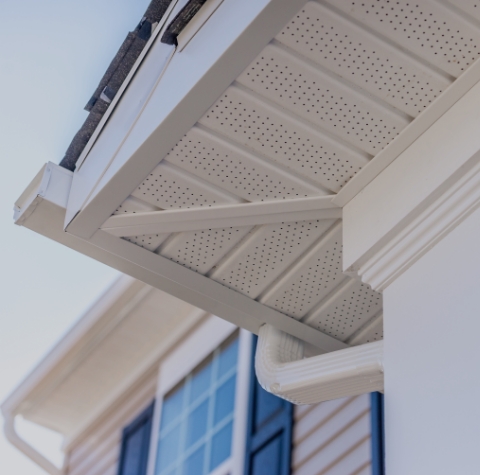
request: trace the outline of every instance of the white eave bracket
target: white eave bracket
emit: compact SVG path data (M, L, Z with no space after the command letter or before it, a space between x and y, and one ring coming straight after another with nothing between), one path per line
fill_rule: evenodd
M172 233L188 231L269 224L285 222L319 219L337 219L342 217L342 209L332 202L333 195L291 199L241 204L220 205L209 208L181 209L136 213L112 216L104 224L101 229L113 235L121 237L162 233Z

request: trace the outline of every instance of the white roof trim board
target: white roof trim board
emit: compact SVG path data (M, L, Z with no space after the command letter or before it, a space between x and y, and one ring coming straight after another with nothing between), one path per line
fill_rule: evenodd
M236 2L225 0L180 52L154 43L73 178L66 208L66 233L110 255L118 268L256 333L265 322L327 351L383 339L381 295L342 272L342 207L460 99L480 78L480 24L467 3L432 0L362 3L350 0L300 1L271 0ZM166 56L169 64L162 70L151 68L155 61L164 65Z

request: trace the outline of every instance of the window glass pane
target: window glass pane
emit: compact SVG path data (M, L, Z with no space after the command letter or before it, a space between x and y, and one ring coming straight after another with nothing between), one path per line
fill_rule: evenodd
M238 346L238 339L233 340L226 348L224 348L220 355L219 359L218 374L218 378L220 378L225 374L231 369L236 366L237 362Z
M204 436L207 430L207 426L208 406L209 401L208 399L201 404L191 412L188 418L186 440L186 448L190 447L194 443Z
M175 462L178 457L179 449L181 426L177 425L173 430L169 431L166 435L161 437L158 448L157 457L157 468L156 472L161 473L164 469L169 468L171 464Z
M192 403L207 392L210 387L211 383L212 367L212 362L210 362L198 371L193 374L191 382L190 401Z
M160 434L157 452L155 475L207 475L210 471L229 457L231 452L232 429L235 398L236 372L238 342L236 338L226 346L219 348L200 365L172 392L165 396L161 412Z
M184 386L181 386L167 397L164 400L162 408L161 421L161 428L165 428L173 421L181 415L183 404L185 388Z
M210 471L214 469L218 466L229 457L231 452L232 432L232 427L233 423L229 422L226 426L221 429L218 433L213 436L212 441L210 464ZM266 475L268 472L265 472Z
M182 475L200 475L204 473L205 446L203 444L200 448L187 458L184 464Z
M236 379L235 374L221 386L216 391L215 403L214 420L214 424L216 424L232 413L234 408L235 383Z

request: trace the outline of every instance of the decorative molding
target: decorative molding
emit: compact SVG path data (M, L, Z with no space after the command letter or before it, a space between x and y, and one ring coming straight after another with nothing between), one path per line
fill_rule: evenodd
M409 217L409 223L385 245L372 256L353 269L349 274L355 274L360 277L363 282L368 283L375 291L382 291L438 242L480 206L480 157L477 157L474 165L455 182L446 184L440 195L427 207Z

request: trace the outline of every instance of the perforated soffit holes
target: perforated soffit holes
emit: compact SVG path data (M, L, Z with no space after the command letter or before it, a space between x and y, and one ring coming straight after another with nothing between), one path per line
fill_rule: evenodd
M361 328L381 311L382 307L382 295L374 291L366 284L356 280L352 279L346 281L333 290L331 294L318 306L308 313L301 321L320 330L342 341L345 341Z
M342 244L341 225L339 224L334 227L296 263L294 267L269 288L261 298L260 301L265 304L295 318L299 319L306 315L314 306L328 295L340 282L346 278L342 271Z
M210 133L197 127L193 127L182 139L167 156L165 160L208 182L248 201L255 201L292 198L318 195L326 193L313 186L262 160L238 147L230 144Z
M250 227L232 227L234 228L209 229L193 232L180 233L163 245L160 251L161 255L170 259L188 268L204 274L210 270L215 264L247 235L252 228Z
M322 66L343 77L414 118L431 103L452 81L427 67L419 61L386 43L379 38L358 27L347 19L316 3L309 2L285 28L277 37L279 41Z
M316 182L332 192L337 192L368 162L369 156L346 147L337 141L293 118L279 109L268 105L247 92L236 87L230 87L225 93L201 119L200 123L224 135L259 154Z
M174 209L210 206L227 203L238 203L243 201L233 196L212 187L191 175L180 170L162 161L131 195L163 209Z
M303 221L260 226L237 248L221 262L209 276L214 280L253 298L257 298L260 293L280 275L320 237L332 224L333 220L324 220L320 221Z
M335 8L340 9L348 15L352 14L357 19L375 31L394 41L401 46L455 77L457 77L471 65L480 55L480 31L440 3L429 0L414 2L409 0L385 1L376 0L367 2L363 1L341 0L324 0Z
M363 95L307 64L293 55L273 45L268 45L252 64L238 77L238 82L248 87L296 115L305 119L364 151L374 155L394 139L411 120L406 117L395 113Z

